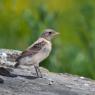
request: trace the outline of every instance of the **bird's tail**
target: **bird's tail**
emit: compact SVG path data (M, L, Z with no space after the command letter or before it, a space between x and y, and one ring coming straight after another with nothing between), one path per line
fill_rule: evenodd
M19 65L19 62L17 62L14 66L16 69Z
M20 65L19 58L20 60L20 56L18 57L17 57L15 61L17 63L13 66L16 68Z

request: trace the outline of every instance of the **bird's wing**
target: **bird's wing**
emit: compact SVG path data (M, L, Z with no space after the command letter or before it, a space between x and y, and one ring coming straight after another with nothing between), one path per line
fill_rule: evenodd
M39 40L37 41L31 46L26 50L21 53L21 55L15 60L17 61L22 58L28 56L32 56L38 53L43 47L46 43L44 40Z

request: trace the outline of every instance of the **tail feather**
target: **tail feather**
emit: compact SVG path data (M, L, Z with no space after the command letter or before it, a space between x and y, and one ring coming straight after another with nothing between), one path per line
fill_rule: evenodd
M17 62L14 66L16 69L19 65L19 62Z
M16 64L13 66L16 68L20 65L19 60L21 57L20 55L15 61L16 61Z

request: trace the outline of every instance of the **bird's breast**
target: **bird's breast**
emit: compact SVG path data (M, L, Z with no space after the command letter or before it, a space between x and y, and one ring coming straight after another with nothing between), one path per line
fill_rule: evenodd
M38 54L37 61L38 59L38 63L39 63L48 57L50 53L52 48L51 43L47 43L40 51ZM36 56L36 55L35 54L35 56Z
M47 43L42 49L43 52L45 53L49 53L50 52L52 47L51 44L52 43Z

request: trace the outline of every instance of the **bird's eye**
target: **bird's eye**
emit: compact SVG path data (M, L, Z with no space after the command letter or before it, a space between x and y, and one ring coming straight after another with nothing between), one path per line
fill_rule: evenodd
M49 34L52 34L52 32L49 32Z

